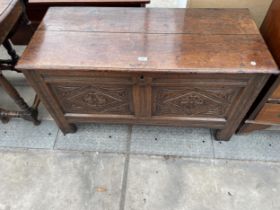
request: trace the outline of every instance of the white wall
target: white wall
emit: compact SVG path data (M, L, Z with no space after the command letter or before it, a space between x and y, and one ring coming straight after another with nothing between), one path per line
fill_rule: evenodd
M272 1L273 0L188 0L188 6L192 8L249 8L252 15L258 26L260 26L263 20Z
M147 5L147 7L151 7L168 8L186 8L187 4L187 1L189 0L151 0L151 3Z

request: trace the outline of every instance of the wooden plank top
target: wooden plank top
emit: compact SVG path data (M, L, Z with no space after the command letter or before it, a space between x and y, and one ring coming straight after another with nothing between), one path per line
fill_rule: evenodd
M248 9L176 9L148 8L144 9L140 8L100 8L78 7L62 7L60 8L55 7L50 8L41 25L39 30L79 31L98 32L115 32L138 33L186 33L209 34L259 34L258 28L251 17Z
M25 51L17 67L18 69L71 70L138 71L153 72L157 71L166 72L194 72L217 73L278 73L277 67L254 23L251 19L247 10L233 9L224 9L220 10L206 9L149 9L137 8L133 9L117 8L76 8L63 8L63 12L59 9L55 8L50 10ZM234 27L228 27L228 23ZM71 13L71 16L66 16Z

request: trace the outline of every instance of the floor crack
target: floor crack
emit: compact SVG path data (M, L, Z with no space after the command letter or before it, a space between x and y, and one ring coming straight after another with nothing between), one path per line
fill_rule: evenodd
M120 203L120 210L124 210L125 208L126 195L127 185L128 172L129 168L130 154L131 141L132 131L132 126L131 124L128 128L127 146L126 149L125 159L123 175L122 184L121 196Z

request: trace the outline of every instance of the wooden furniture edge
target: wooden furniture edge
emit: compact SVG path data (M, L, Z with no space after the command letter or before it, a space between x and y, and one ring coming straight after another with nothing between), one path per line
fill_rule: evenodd
M269 127L270 126L261 122L256 121L255 119L267 101L276 88L280 85L280 77L276 78L272 76L266 85L269 87L264 88L262 92L265 92L265 94L261 93L260 94L258 97L260 99L256 99L257 102L260 101L255 107L254 105L252 109L251 107L251 112L249 111L248 117L245 121L236 132L241 134L244 133L252 132L252 131L264 129ZM269 83L273 83L274 84L270 87Z
M228 117L233 119L232 121L228 121L224 129L216 131L215 136L217 140L229 140L231 136L230 133L235 133L247 113L247 111L251 106L268 79L269 79L269 75L257 75L252 78L251 79L247 87L244 91L241 97L239 97L238 101L240 101L235 104L235 108L231 111L231 116ZM249 100L244 100L247 98Z
M23 73L29 82L30 84L34 89L45 106L64 134L69 133L75 133L77 129L75 125L73 124L68 123L64 116L64 114L59 104L52 96L48 87L43 80L40 75L33 71L23 71ZM40 82L40 85L36 84ZM51 113L55 113L55 115L53 114ZM47 98L48 100L45 99Z

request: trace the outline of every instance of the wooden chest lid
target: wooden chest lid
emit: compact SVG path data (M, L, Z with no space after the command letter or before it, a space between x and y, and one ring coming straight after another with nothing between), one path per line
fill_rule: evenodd
M23 55L17 67L21 69L68 70L99 70L122 71L143 71L184 72L231 73L278 73L277 67L268 50L258 30L247 9L156 9L134 8L63 8L59 7L50 9Z

